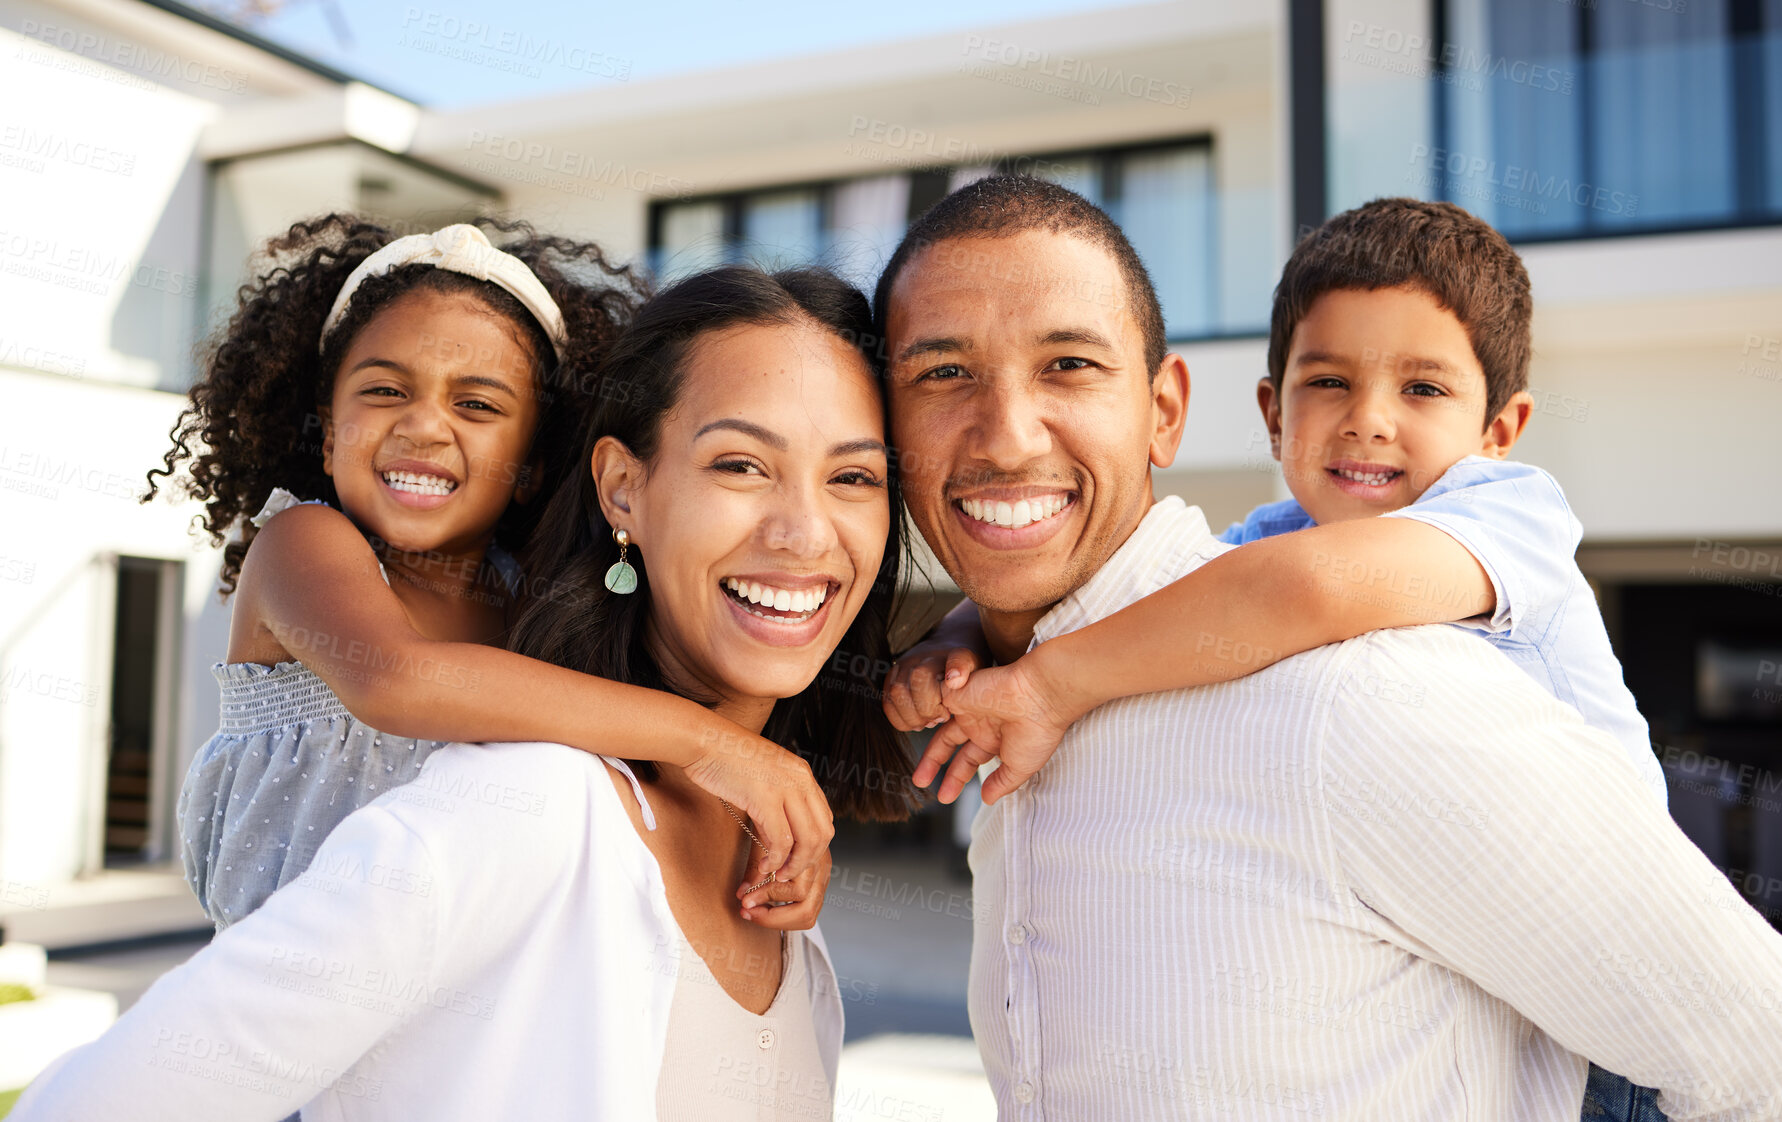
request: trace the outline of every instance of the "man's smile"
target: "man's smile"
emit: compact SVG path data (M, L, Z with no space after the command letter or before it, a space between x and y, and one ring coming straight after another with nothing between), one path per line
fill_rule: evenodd
M1008 500L989 497L954 499L954 506L971 518L984 523L1017 530L1056 516L1075 501L1074 493L1066 491L1056 491L1048 493L1031 495Z
M1005 493L986 492L970 498L954 499L948 504L958 524L972 541L987 548L1000 551L1031 549L1048 543L1072 520L1081 507L1079 491L1053 489L1041 491L1030 489Z

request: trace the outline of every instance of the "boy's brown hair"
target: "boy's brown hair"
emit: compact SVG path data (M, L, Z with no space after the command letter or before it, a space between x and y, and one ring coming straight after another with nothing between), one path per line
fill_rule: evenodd
M1279 392L1294 331L1317 299L1329 291L1407 287L1426 292L1460 320L1486 379L1487 403L1484 424L1488 425L1514 394L1527 388L1531 348L1532 303L1529 279L1520 257L1499 232L1457 205L1398 197L1378 199L1335 216L1301 240L1285 266L1274 296L1267 361L1270 378Z

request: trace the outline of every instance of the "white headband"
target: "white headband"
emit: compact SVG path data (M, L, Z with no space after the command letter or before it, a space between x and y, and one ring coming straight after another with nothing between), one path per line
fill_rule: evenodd
M463 274L500 286L520 301L544 329L561 362L566 341L566 332L560 309L532 271L520 259L493 247L481 229L468 224L453 224L430 234L416 234L399 238L371 254L355 268L342 287L322 327L319 347L323 346L341 318L356 288L368 277L381 275L408 264L426 264Z

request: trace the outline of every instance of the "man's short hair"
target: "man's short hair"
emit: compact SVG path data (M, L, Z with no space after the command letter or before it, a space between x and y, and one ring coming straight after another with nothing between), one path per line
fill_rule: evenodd
M1501 234L1485 222L1452 203L1400 198L1378 199L1335 216L1300 241L1285 266L1274 296L1267 361L1269 376L1279 392L1295 329L1319 297L1331 291L1407 287L1425 292L1455 315L1466 331L1487 383L1486 425L1505 407L1512 395L1527 388L1531 348L1532 299L1529 279L1520 257Z
M1008 237L1034 230L1073 235L1105 250L1113 256L1127 288L1129 305L1142 337L1148 378L1153 378L1165 355L1166 343L1162 312L1150 277L1128 238L1108 214L1079 194L1053 182L1029 176L995 175L972 182L938 201L912 224L885 267L875 290L874 309L881 331L886 326L889 295L899 274L912 258L930 246L953 239Z

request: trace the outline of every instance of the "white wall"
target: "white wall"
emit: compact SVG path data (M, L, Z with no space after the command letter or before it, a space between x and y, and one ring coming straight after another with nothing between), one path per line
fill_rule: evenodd
M1782 231L1767 229L1554 243L1525 249L1536 305L1531 384L1538 408L1519 453L1556 473L1593 542L1782 537L1782 486L1777 485L1778 452L1782 450Z
M37 373L0 370L0 388L10 417L0 448L0 524L10 528L0 565L0 775L0 878L42 885L66 879L79 870L95 832L93 795L103 788L115 576L109 558L121 554L187 562L187 608L196 608L206 584L214 587L217 555L185 530L196 503L137 503L146 467L159 462L183 397ZM208 717L214 721L214 691Z
M0 222L0 306L6 309L0 364L45 366L84 376L144 385L174 381L185 365L197 320L199 217L203 173L190 160L198 133L217 110L207 100L147 83L107 81L83 69L63 69L49 60L58 58L94 68L98 64L0 29L0 103L11 107L0 135L0 183L8 206ZM49 364L35 358L46 351L63 357Z
M335 83L218 32L132 0L70 0L57 4L0 0L0 107L0 198L7 200L0 233L0 365L38 368L137 385L184 389L198 329L205 166L196 153L201 130L231 110L333 87Z
M86 0L41 4L0 1L0 199L0 398L7 402L0 428L0 549L0 879L48 889L97 859L108 731L116 555L185 561L187 625L178 702L180 770L194 747L193 728L215 722L216 691L204 666L222 651L213 588L219 555L186 531L196 504L136 503L147 468L160 462L192 372L199 325L206 168L196 151L201 133L219 114L269 98L299 96L334 83L165 11L128 0Z

